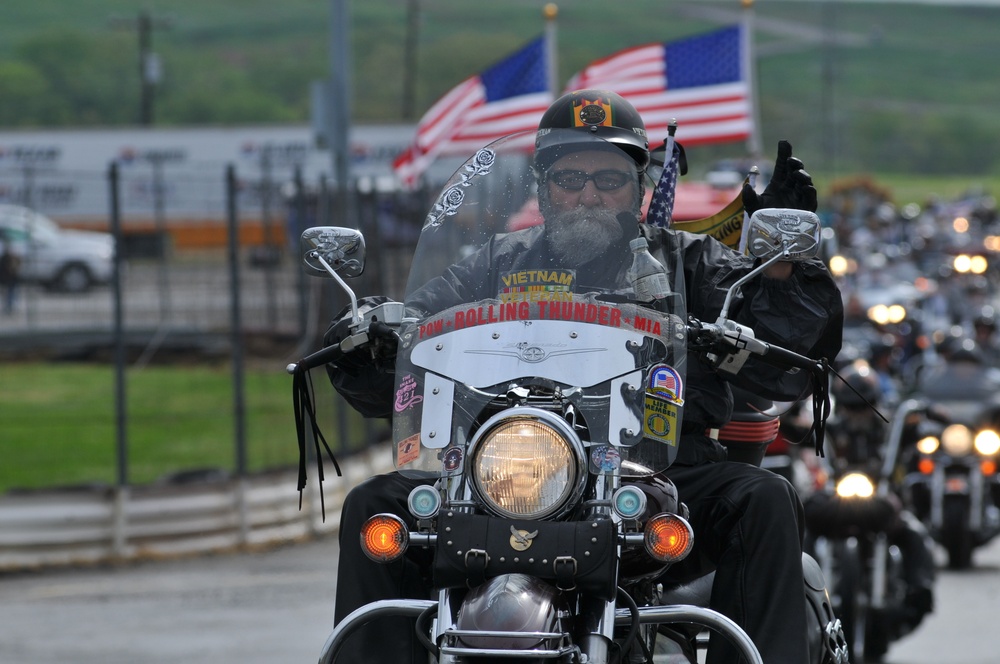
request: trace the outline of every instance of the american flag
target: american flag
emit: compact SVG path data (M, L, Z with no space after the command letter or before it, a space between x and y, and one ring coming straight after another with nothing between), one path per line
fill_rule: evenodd
M482 72L462 82L434 104L419 121L415 142L394 161L394 170L403 182L412 185L437 157L452 155L469 156L483 146L506 135L525 130L535 130L542 115L553 100L548 84L546 40L540 36L523 48Z
M646 222L652 225L669 226L672 220L679 166L680 147L673 140L667 140L666 147L672 155L665 160L664 166L659 179L651 197L646 217Z
M570 80L566 90L593 88L613 90L629 100L642 116L650 137L665 136L671 119L676 119L680 129L679 138L686 146L748 140L754 131L751 93L744 49L746 36L742 26L732 26L724 29L671 42L663 42L629 48L592 63Z

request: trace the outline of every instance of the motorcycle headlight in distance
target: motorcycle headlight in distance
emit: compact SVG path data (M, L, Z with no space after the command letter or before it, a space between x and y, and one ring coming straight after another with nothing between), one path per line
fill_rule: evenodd
M935 436L927 436L917 441L916 446L919 452L925 455L931 455L939 449L940 445L940 440Z
M410 492L407 502L410 513L415 517L419 519L426 519L434 517L439 511L441 504L441 497L436 488L429 485L419 485Z
M861 473L849 473L837 482L836 489L836 494L842 498L869 498L873 496L875 491L874 485L870 478Z
M397 559L405 553L409 542L409 529L399 516L387 512L370 517L362 526L360 536L362 549L367 556L375 562L388 563Z
M693 545L693 531L689 523L683 518L678 515L670 513L661 513L648 520L644 529L644 546L649 555L658 561L665 563L671 563L679 561L687 556Z
M626 486L618 489L614 494L612 498L612 505L615 512L623 519L636 519L644 513L646 507L647 501L645 493L640 489L634 486Z
M971 453L973 449L973 432L967 427L960 424L951 424L943 432L941 436L941 443L944 451L953 456L959 456Z
M991 429L984 429L976 434L974 441L974 447L979 454L985 456L992 456L1000 452L1000 435L995 431Z

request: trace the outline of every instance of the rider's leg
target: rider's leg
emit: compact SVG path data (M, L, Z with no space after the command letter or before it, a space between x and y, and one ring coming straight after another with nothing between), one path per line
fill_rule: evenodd
M430 566L427 561L418 560L423 551L414 551L389 564L380 564L369 559L361 550L359 533L362 525L372 515L385 512L395 513L414 527L407 508L407 496L418 481L405 478L397 473L370 477L349 492L343 506L339 532L340 552L336 590L335 625L359 606L378 600L405 598L428 599L430 588L427 576ZM415 639L413 618L379 618L362 627L346 642L342 652L350 654L350 661L392 664L427 662L427 653Z
M690 509L695 542L690 561L681 565L693 570L708 561L717 568L710 606L740 624L756 644L766 664L809 661L801 554L802 528L802 507L793 487L784 479L770 472L745 464L722 462L689 467L672 466L666 474L677 484L680 498ZM713 635L708 655L708 663L737 661L736 651L724 640Z

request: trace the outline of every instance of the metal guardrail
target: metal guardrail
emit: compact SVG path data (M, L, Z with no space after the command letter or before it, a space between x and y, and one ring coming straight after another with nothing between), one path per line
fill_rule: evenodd
M386 445L376 445L342 463L343 477L329 476L324 486L326 520L321 517L318 481L312 476L304 494L300 511L295 471L285 471L244 478L178 485L155 485L118 489L106 487L40 491L0 496L0 571L8 571L158 558L275 544L334 532L339 528L340 508L347 491L367 476L392 470L391 451Z

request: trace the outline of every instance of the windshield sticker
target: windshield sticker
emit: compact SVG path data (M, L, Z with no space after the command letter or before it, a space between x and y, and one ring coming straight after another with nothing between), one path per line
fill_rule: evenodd
M645 437L676 447L678 442L679 428L678 424L679 416L678 405L648 392L645 396L645 404L643 424L643 430Z
M683 405L683 391L682 380L678 371L672 367L665 364L659 364L652 368L649 375L649 381L648 392L653 395L662 398L679 405Z
M599 445L592 448L590 454L590 458L592 470L597 473L606 472L615 472L621 467L621 456L618 450L609 445Z
M416 380L413 375L407 374L401 380L395 396L394 409L396 413L401 413L409 409L423 401L423 396L417 393L418 385Z
M443 458L443 467L446 472L453 473L461 469L464 455L463 449L458 447L452 447L445 451Z
M481 148L471 161L466 164L461 175L461 182L445 190L426 217L424 228L440 226L445 217L455 215L465 199L465 191L461 188L470 186L474 177L488 175L496 159L496 155L494 151L488 148Z
M396 463L397 467L401 467L414 461L420 456L420 434L416 433L398 442L397 447L397 456Z
M419 325L419 338L423 339L461 329L510 321L557 320L594 324L616 328L632 329L652 336L660 337L662 328L660 320L639 315L627 316L627 312L615 306L576 301L562 302L539 301L533 302L522 301L479 305L464 309L454 309Z

